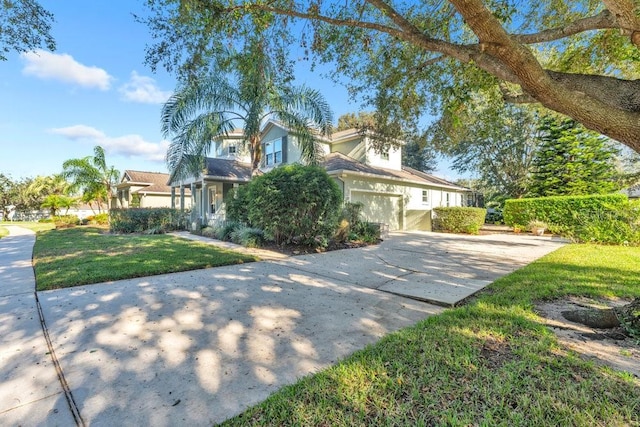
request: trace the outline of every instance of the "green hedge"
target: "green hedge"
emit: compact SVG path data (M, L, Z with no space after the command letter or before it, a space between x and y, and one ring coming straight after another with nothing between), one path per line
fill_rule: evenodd
M524 229L531 220L540 220L546 222L549 226L549 231L561 234L574 228L577 223L587 222L592 217L603 212L619 210L624 208L628 202L627 196L623 194L617 194L581 196L557 196L520 199L510 199L506 201L503 213L505 224L514 227L519 227Z
M459 233L477 234L485 221L486 209L470 207L439 207L434 209L435 216L433 220L433 231L441 231Z
M166 208L129 208L127 209L111 209L109 213L110 215L110 231L117 233L140 233L144 232L151 233L162 233L175 230L180 230L184 229L187 222L187 214L176 209Z
M629 201L626 195L617 193L606 195L578 196L559 196L525 199L513 199L505 201L504 218L506 224L513 227L524 228L529 221L535 219L546 222L550 232L560 234L579 242L590 242L608 244L629 244L636 245L640 244L640 201Z

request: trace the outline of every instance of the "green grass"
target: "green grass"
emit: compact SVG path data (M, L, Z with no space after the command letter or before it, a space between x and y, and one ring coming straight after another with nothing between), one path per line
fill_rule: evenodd
M9 232L7 228L0 226L0 238L5 237L9 235Z
M75 228L44 231L37 234L33 257L36 276L37 290L47 290L115 280L139 277L255 261L256 257L245 255L168 235L116 235L108 234L102 229L94 227L77 227Z
M453 426L484 425L490 426L545 425L605 426L640 425L640 381L629 374L614 371L585 360L560 345L533 310L534 301L555 299L568 295L633 298L640 295L640 248L581 245L569 245L497 281L465 306L450 310L386 337L376 344L354 354L334 366L282 389L261 404L226 422L228 426L261 425L321 425L325 426L380 425L449 425Z

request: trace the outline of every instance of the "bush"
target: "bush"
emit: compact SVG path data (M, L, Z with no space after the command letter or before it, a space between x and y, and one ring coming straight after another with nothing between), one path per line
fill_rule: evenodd
M509 226L523 228L532 220L536 219L546 222L549 226L549 232L563 234L573 233L577 224L586 224L591 222L591 218L603 212L609 212L623 209L628 202L627 196L622 194L610 194L608 195L574 196L558 196L523 199L511 199L506 201L503 214L505 223Z
M323 246L333 234L337 224L342 196L337 183L320 167L292 164L276 168L266 174L256 177L247 186L247 194L242 194L243 190L239 192L239 199L246 201L248 221L247 225L264 230L265 236L279 244L284 243L296 243L313 246ZM237 220L243 215L236 215L231 218Z
M73 215L62 215L60 216L56 216L52 217L52 222L54 222L56 229L61 228L70 228L75 226L80 225L81 221L77 216Z
M492 224L502 224L504 223L504 219L502 210L497 208L488 208L485 217L485 223Z
M243 185L230 191L228 195L225 199L226 213L227 218L235 222L247 224L249 221L249 185Z
M176 209L166 208L130 208L128 209L112 209L110 212L110 231L117 233L136 233L151 232L155 234L160 233L177 230L184 230L187 219L186 214Z
M363 204L360 202L345 202L341 213L340 220L335 233L334 238L337 242L354 241L361 241L367 243L375 243L379 241L381 232L379 224L370 223L363 220L362 215Z
M216 238L217 233L217 229L213 227L207 226L200 230L200 234L205 237L212 238Z
M439 207L434 209L435 217L433 220L433 227L434 231L441 231L459 233L477 234L484 223L486 215L486 209L470 207Z
M505 221L508 225L520 228L532 218L542 220L548 223L550 232L559 234L578 242L589 242L605 244L625 244L636 245L640 244L640 201L630 202L625 194L616 194L606 195L578 196L561 196L527 199L507 200L505 206Z
M216 228L215 233L215 237L220 240L227 241L231 241L231 237L232 233L242 225L240 222L234 221L227 221L221 226Z
M244 226L241 225L234 230L230 233L231 241L235 243L246 247L255 248L262 246L265 242L264 233L261 229Z
M108 225L109 223L109 214L107 213L98 213L100 214L93 215L86 218L86 222L89 224L104 225Z

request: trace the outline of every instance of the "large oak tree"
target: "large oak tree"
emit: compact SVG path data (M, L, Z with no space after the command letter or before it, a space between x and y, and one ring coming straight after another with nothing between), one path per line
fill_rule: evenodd
M465 96L481 87L500 86L506 98L514 102L538 102L640 152L640 81L636 80L640 71L640 4L633 0L533 0L525 3L512 0L457 0L395 1L373 0L336 1L248 0L147 0L151 14L141 20L147 23L156 41L148 50L148 63L191 73L243 38L256 32L269 33L274 44L288 51L296 40L302 47L300 56L335 64L335 78L345 77L350 90L376 110L408 120L425 113L431 106L437 113L453 115L464 105Z

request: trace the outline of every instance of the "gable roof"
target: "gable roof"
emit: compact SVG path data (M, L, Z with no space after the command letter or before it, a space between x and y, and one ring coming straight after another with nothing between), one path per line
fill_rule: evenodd
M322 166L326 169L328 173L335 173L339 172L357 174L370 177L376 177L415 183L462 191L468 191L468 189L457 185L453 183L426 173L407 167L403 166L401 170L395 170L383 168L365 164L343 154L338 152L334 152L326 156Z
M168 184L169 178L169 174L156 172L152 172L129 170L125 170L122 180L118 187L122 187L134 185L140 185L146 188L139 190L145 192L162 193L166 193L170 194L171 190Z

